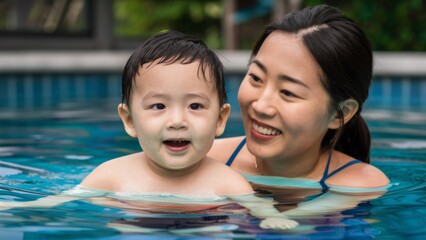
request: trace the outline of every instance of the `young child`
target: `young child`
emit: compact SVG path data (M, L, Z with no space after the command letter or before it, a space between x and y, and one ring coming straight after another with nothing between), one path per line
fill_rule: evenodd
M224 86L223 66L214 52L206 47L202 41L175 31L170 31L155 35L135 50L127 62L122 75L122 102L118 107L118 112L128 135L137 139L144 151L108 161L98 167L84 179L80 186L114 192L137 193L168 193L177 195L209 197L213 196L251 194L253 190L247 181L238 173L225 165L206 156L212 145L215 138L223 133L230 110L230 105L226 103L226 96Z
M253 216L263 218L261 228L292 228L298 225L295 221L287 219L273 207L273 202L254 197L252 188L242 175L218 161L205 156L212 146L215 137L223 134L230 111L230 105L226 103L226 94L224 85L223 66L216 54L200 40L176 31L168 31L153 36L136 49L127 62L122 74L122 103L118 105L118 112L128 135L137 139L144 151L110 160L100 165L87 176L78 187L60 195L43 198L30 202L0 202L0 207L51 207L65 202L88 197L105 196L102 192L110 192L120 194L156 195L167 194L193 199L221 199L225 196L248 208ZM200 201L196 204L181 204L177 202L159 203L144 201L110 201L106 199L99 200L94 202L103 205L111 205L123 208L144 206L195 211L221 205L225 201ZM92 190L99 191L99 195L93 194Z

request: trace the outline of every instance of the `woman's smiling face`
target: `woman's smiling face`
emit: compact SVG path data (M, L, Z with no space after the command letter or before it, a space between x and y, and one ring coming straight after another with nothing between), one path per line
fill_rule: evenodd
M257 54L253 58L248 71L239 89L238 97L247 138L247 147L251 153L261 159L279 161L285 158L299 157L311 151L318 151L323 137L334 118L334 114L330 114L329 107L329 97L320 80L321 70L307 50L299 37L295 34L286 33L281 31L275 31L267 37Z

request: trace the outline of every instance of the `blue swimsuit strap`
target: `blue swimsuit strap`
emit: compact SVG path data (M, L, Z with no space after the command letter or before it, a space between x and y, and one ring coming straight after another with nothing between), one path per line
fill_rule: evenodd
M356 164L362 162L362 161L355 159L347 163L335 170L329 174L328 174L330 162L331 162L331 151L330 149L329 156L326 167L324 171L323 176L319 182L321 185L324 191L329 188L325 182L327 179L341 171L346 168L354 164ZM243 138L243 139L239 144L230 157L226 163L227 166L231 166L231 165L242 148L245 144L246 142L246 138Z
M246 138L243 138L243 139L234 151L226 163L227 166L231 166L231 165L233 162L235 158L238 154L242 148L245 144L246 142Z
M341 171L346 168L354 164L360 163L361 161L357 159L355 159L347 163L335 170L329 174L328 174L330 162L331 160L331 151L330 149L328 161L326 167L324 171L323 176L319 182L324 190L329 188L325 182L327 179Z

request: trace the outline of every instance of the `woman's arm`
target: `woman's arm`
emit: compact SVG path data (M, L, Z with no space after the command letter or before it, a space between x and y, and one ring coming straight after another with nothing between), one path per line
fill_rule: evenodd
M302 202L298 204L296 208L284 212L282 212L290 217L299 216L310 216L343 211L354 208L359 204L363 202L375 199L383 195L386 191L382 189L378 189L378 191L369 192L349 193L330 191L325 193L318 197L311 200Z

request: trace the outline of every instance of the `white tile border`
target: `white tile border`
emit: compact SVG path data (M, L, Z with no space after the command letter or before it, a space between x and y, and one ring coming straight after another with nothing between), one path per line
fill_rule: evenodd
M18 52L0 52L0 72L35 72L46 71L50 72L77 71L88 71L121 72L132 51L50 51L46 52L28 51L20 51ZM420 76L426 76L426 52L374 52L374 73L377 75ZM222 60L227 72L240 72L245 73L250 55L250 51L216 51Z

